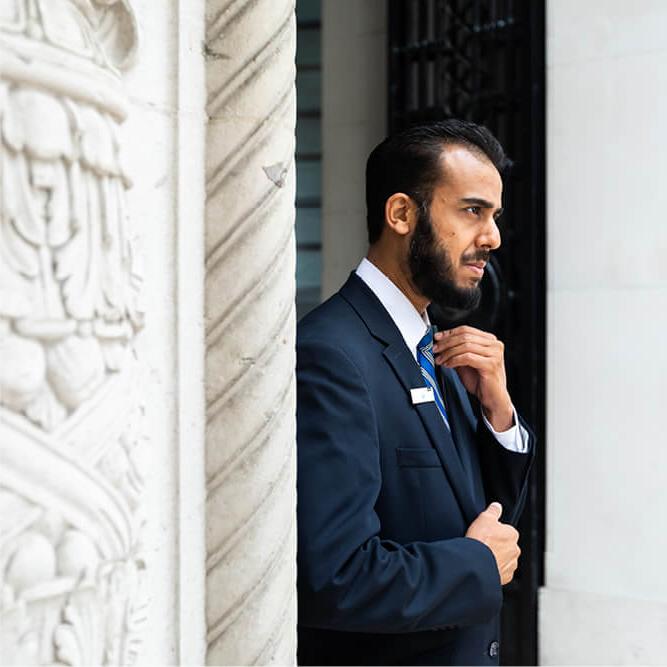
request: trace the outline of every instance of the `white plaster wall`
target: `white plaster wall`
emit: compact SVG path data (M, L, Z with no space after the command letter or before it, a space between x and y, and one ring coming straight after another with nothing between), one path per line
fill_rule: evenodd
M156 3L149 0L135 2L141 38L136 65L125 77L132 104L125 129L127 164L135 184L129 192L130 219L142 230L145 273L146 326L138 345L148 368L145 383L148 441L146 456L146 585L149 601L143 647L138 664L203 664L205 649L203 574L205 559L204 537L203 408L203 186L204 86L202 49L204 9L202 0L178 0Z
M548 353L546 579L540 602L540 654L544 664L665 664L664 640L667 635L667 578L665 574L666 534L662 509L667 502L667 443L662 418L667 387L667 357L665 331L667 324L667 227L664 223L667 126L667 4L660 0L589 0L551 0L547 3L548 157Z
M385 137L387 108L387 28L386 3L381 0L341 0L334 2L324 0L322 4L322 125L323 159L322 194L323 198L322 221L322 298L326 299L341 286L366 252L367 244L365 194L365 165L369 152Z

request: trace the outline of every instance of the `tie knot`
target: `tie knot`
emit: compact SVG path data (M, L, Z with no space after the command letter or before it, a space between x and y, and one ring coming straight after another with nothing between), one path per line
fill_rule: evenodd
M431 351L433 344L433 331L431 327L429 328L418 344L419 351L424 351L426 350Z

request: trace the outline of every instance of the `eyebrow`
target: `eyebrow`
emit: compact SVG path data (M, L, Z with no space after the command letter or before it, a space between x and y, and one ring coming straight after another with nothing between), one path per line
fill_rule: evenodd
M466 204L470 206L477 206L481 208L489 209L493 209L495 208L493 204L487 200L481 198L471 197L460 199L460 202ZM498 219L504 212L504 208L500 207L494 214L494 218Z

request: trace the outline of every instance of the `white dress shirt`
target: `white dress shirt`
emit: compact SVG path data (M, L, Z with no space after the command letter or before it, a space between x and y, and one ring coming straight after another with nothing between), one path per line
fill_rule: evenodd
M417 347L419 342L425 334L430 324L427 312L420 314L404 294L388 277L365 257L356 269L356 273L373 292L383 305L398 328L407 346L417 363ZM509 430L502 432L495 431L486 417L482 414L484 422L500 444L508 450L519 453L526 453L528 448L528 433L519 423L516 411L513 407L514 413L514 425Z

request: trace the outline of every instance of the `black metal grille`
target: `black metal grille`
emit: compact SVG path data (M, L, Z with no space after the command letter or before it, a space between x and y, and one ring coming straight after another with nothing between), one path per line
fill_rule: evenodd
M503 664L537 665L537 591L543 580L544 524L545 303L545 241L544 0L389 0L389 124L391 132L424 121L458 117L485 124L500 140L515 164L505 179L504 214L500 225L503 241L482 284L483 299L480 311L467 321L493 332L505 341L509 387L516 405L534 427L539 441L539 451L532 477L528 504L520 526L522 554L520 569L511 585L506 587L501 655Z

